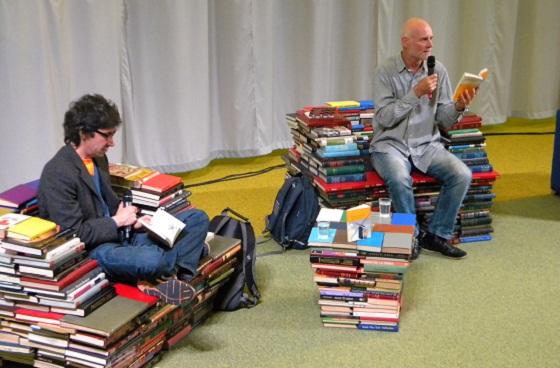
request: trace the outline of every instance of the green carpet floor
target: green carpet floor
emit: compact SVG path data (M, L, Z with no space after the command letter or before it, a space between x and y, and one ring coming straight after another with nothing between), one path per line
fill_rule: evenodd
M307 251L292 251L257 258L257 280L263 296L262 303L253 309L214 314L171 351L166 353L156 367L378 367L478 367L560 367L558 329L560 323L560 198L550 192L550 175L553 135L488 136L487 149L491 162L501 174L494 191L497 195L493 211L495 233L493 241L463 245L470 254L465 260L455 261L424 253L414 262L405 278L404 300L399 333L387 333L323 328L319 319L318 292L313 282ZM214 216L224 207L230 206L251 218L256 231L264 229L264 216L270 212L275 195L283 180L285 170L274 170L262 176L193 188L192 203ZM256 170L281 163L279 151L267 156L240 160L217 160L205 169L183 175L187 184L197 183L231 174ZM509 131L554 131L554 121L550 119L536 122L513 120L501 125L484 128L485 133ZM258 253L263 254L280 248L269 240L259 246Z

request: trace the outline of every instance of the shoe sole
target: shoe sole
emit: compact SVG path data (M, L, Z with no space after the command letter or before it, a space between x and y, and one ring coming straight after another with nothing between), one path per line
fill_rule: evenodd
M464 259L468 254L463 255L465 256L459 257L454 257L446 255L438 251L433 250L425 248L422 248L422 252L427 252L439 255L446 258L456 260Z
M161 300L168 304L179 305L192 301L195 296L195 291L193 287L187 283L177 279L173 279L159 284L152 288L145 289L143 292L146 294L157 297Z

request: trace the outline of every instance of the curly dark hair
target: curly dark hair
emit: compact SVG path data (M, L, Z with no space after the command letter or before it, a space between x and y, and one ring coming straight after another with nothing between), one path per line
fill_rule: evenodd
M118 127L121 123L121 119L117 107L113 102L98 94L88 94L75 101L70 104L69 109L65 114L63 126L64 128L64 140L65 144L72 143L77 146L81 143L80 133L92 135L99 129L105 129Z

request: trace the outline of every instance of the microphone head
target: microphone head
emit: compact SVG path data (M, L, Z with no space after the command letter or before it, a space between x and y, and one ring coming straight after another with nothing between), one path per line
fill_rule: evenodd
M435 66L435 56L431 55L427 58L427 64L428 68L434 68Z
M132 192L129 190L128 190L124 193L123 198L123 203L132 203Z
M431 55L427 58L427 61L428 75L432 75L434 73L435 63L435 56Z

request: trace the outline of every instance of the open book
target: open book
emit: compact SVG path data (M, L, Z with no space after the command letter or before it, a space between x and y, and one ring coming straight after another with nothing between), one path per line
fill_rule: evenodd
M453 97L453 101L458 101L463 91L468 90L473 90L479 86L483 81L487 79L489 74L488 70L485 68L478 73L478 75L470 73L464 73L461 78L455 89Z
M164 210L159 208L152 217L140 217L138 220L152 237L169 247L173 247L175 241L185 226L185 224Z

